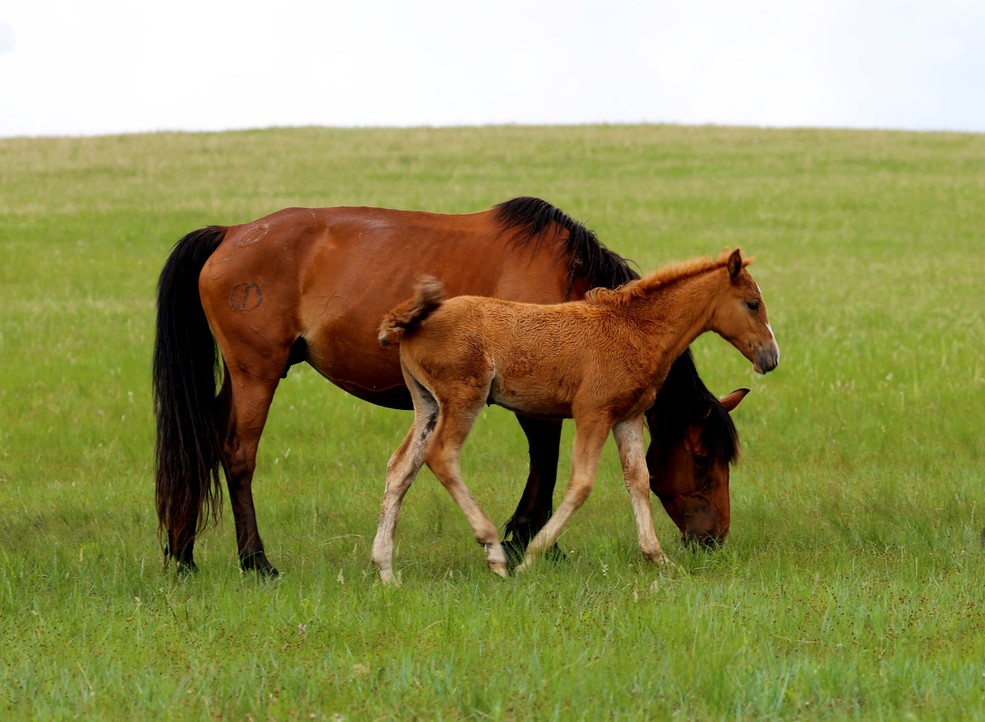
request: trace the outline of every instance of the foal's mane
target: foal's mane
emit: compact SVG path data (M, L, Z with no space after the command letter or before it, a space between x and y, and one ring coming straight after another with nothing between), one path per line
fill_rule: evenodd
M700 258L667 264L638 279L614 289L595 288L586 293L585 300L590 303L624 305L635 299L641 298L656 289L670 285L678 281L726 266L728 262L728 254L724 252L718 259Z
M624 258L610 250L600 242L596 234L547 201L532 197L518 197L495 206L496 218L503 230L514 232L511 243L520 246L532 244L536 253L546 239L555 240L566 230L565 249L569 257L567 276L569 290L578 278L585 278L589 288L615 288L640 277Z

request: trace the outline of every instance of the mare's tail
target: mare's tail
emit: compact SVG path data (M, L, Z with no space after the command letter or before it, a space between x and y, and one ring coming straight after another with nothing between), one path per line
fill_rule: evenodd
M382 348L394 343L399 343L404 333L414 328L435 311L444 302L444 294L442 284L433 277L426 276L420 278L415 286L413 297L396 306L384 316L379 332L379 342Z
M160 533L166 533L165 560L172 556L180 563L192 565L191 548L196 533L218 517L221 506L221 487L218 473L220 436L217 424L215 403L218 366L217 349L202 306L198 287L199 275L207 260L220 244L225 233L224 227L211 226L188 234L177 243L164 266L159 279L156 330L152 375L156 430L156 503Z

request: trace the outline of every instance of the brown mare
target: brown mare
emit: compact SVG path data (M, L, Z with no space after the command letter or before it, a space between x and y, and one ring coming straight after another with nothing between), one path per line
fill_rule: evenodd
M381 350L375 338L382 315L412 293L414 281L424 272L442 280L447 295L474 294L535 303L552 303L581 298L592 287L612 288L638 277L622 258L605 248L591 232L545 201L520 197L478 214L451 215L366 208L286 209L244 225L206 228L190 233L176 244L160 275L153 377L157 434L156 457L156 505L167 557L192 570L195 537L221 510L220 465L226 474L242 568L277 574L265 555L257 525L252 490L257 448L275 390L292 365L305 360L333 383L363 400L393 408L413 408L401 375L397 349ZM648 458L651 486L686 539L709 544L723 540L729 529L729 465L737 457L738 439L729 413L746 393L741 389L718 401L701 382L688 351L676 361L654 407ZM531 451L527 485L505 532L520 551L550 516L562 422L517 414ZM217 396L216 375L221 365L222 384Z
M402 500L423 464L427 464L461 508L486 552L490 570L505 576L508 562L494 526L475 502L459 475L460 449L484 404L495 403L518 413L553 418L574 418L575 428L572 475L562 504L529 544L520 572L556 540L568 518L583 504L593 486L600 454L610 431L616 441L635 516L640 547L648 558L661 564L668 561L655 534L649 504L649 476L644 452L643 423L673 363L702 332L714 331L730 342L764 375L778 365L779 351L758 286L746 269L739 250L719 257L669 265L615 290L591 290L583 300L551 305L538 305L464 295L444 302L441 284L433 279L418 284L414 297L393 309L382 321L379 336L381 346L399 342L402 374L414 400L415 416L412 427L388 463L385 492L372 557L384 583L392 581L393 537Z

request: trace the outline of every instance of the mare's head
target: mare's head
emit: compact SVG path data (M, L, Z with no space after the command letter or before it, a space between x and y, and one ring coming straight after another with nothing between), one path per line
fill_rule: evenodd
M757 373L764 374L772 370L779 364L779 350L775 337L768 321L767 313L760 289L746 268L751 261L742 259L741 250L736 250L728 256L727 265L729 284L720 298L711 319L711 328L734 346L752 363Z
M698 376L689 350L674 362L653 406L646 414L651 438L646 457L652 491L660 500L669 516L679 529L685 542L713 548L725 541L730 525L730 500L729 489L730 467L738 458L739 446L738 434L729 414L749 392L741 388L720 399L710 393Z

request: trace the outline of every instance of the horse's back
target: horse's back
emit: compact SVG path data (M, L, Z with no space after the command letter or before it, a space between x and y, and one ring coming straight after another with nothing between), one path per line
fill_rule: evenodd
M559 418L570 417L586 404L611 414L614 420L641 412L652 404L659 384L653 382L657 371L640 350L647 345L647 337L631 324L622 323L619 317L626 312L608 304L598 304L581 301L543 305L472 296L450 298L401 341L401 362L439 398L464 386L482 385L487 388L488 401L528 415Z
M559 418L570 417L574 398L580 384L586 356L592 354L592 310L580 303L542 305L475 296L460 296L446 300L442 306L403 338L400 345L401 360L412 374L444 402L446 394L457 395L462 387L481 387L489 402L530 415Z
M425 273L440 279L450 297L466 293L542 303L562 300L567 291L567 263L561 251L553 247L516 244L500 226L493 211L459 215L360 207L317 208L287 208L246 224L228 227L223 241L203 269L199 284L204 307L225 359L237 352L253 357L249 364L262 375L283 374L290 359L302 358L335 383L359 397L385 405L406 406L410 401L403 387L396 350L379 349L376 339L379 321L388 310L411 295L414 283Z

